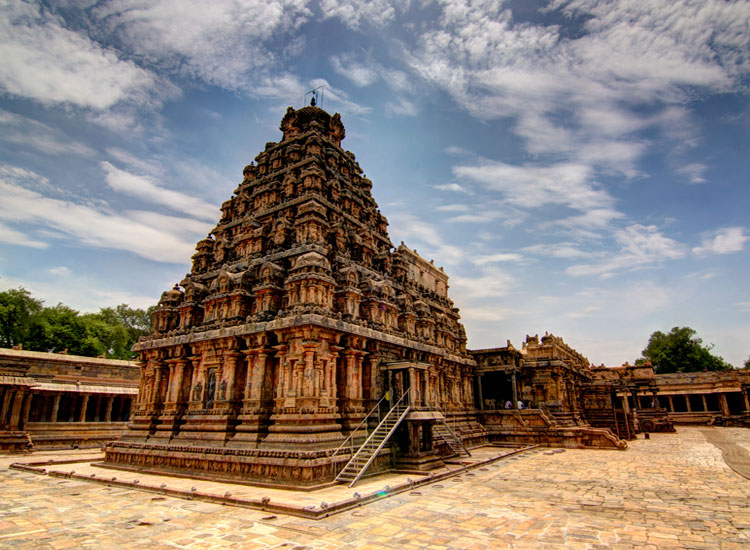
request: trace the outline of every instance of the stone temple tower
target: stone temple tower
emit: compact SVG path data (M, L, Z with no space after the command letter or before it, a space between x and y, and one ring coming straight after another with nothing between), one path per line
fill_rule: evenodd
M480 439L485 435L471 417L474 406L472 379L475 363L466 350L466 340L457 309L448 297L448 275L404 245L394 248L387 233L387 222L371 195L372 182L364 176L353 154L340 147L346 132L339 116L310 105L297 110L290 107L281 121L282 141L270 143L243 172L243 181L221 208L221 219L208 237L197 243L190 273L176 287L163 293L153 317L153 332L136 345L142 367L141 386L127 434L106 448L106 461L115 467L174 472L198 472L206 477L309 486L330 482L352 453L336 451L373 407L387 408L404 395L411 408L391 440L373 459L374 470L403 466L426 469L437 464L448 450L433 438L433 427L447 412L466 421L465 433Z

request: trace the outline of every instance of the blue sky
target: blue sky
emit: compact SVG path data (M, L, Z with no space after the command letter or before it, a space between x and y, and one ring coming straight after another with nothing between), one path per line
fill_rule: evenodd
M280 140L278 125L288 105L302 107L306 91L324 85L322 108L340 113L348 134L342 146L355 153L372 186L395 246L402 241L446 269L472 348L502 346L509 339L519 347L525 335L551 331L598 364L616 365L636 359L653 331L688 325L737 367L750 355L750 232L748 228L750 128L750 3L724 0L623 1L577 0L396 1L282 0L136 0L29 2L9 0L0 3L0 289L24 286L51 305L59 301L87 312L124 302L146 308L188 271L194 246L218 222L218 208L242 180L242 170L268 142Z

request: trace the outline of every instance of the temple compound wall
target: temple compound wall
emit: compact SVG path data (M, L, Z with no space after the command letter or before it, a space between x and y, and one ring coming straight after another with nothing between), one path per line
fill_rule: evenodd
M46 448L97 447L117 438L125 431L130 415L131 406L137 396L140 367L134 362L0 348L0 450L14 452Z
M387 234L387 222L371 195L371 181L364 176L353 154L340 147L346 132L339 118L313 106L289 110L281 121L282 141L272 142L244 169L242 182L221 208L221 220L206 238L197 243L191 271L175 288L164 292L153 317L153 333L136 344L143 375L128 432L106 449L106 463L117 467L193 473L219 478L307 487L330 481L349 456L336 451L374 407L387 408L406 395L411 410L394 443L376 457L374 471L400 465L421 470L438 464L446 450L432 438L433 423L450 415L469 441L485 441L486 434L474 417L474 359L469 355L459 313L448 295L448 275L402 243L394 248Z
M593 369L597 380L605 380L616 388L618 398L628 410L639 411L640 425L648 431L653 431L653 422L648 418L651 410L661 410L673 424L707 423L750 427L750 371L738 369L712 372L682 372L657 375L649 362L644 365L625 365L618 367L598 367Z

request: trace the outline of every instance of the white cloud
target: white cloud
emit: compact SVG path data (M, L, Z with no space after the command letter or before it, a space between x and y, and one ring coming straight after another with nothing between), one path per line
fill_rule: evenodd
M750 236L745 235L743 227L731 227L720 229L703 238L701 246L693 248L693 252L698 255L702 255L711 253L718 254L728 254L742 251L746 242L750 240Z
M434 258L438 264L442 263L454 265L463 261L465 254L462 248L451 245L445 242L436 226L418 218L411 213L403 212L398 212L389 216L390 226L389 232L394 241L401 239L401 236L408 236L408 246L413 247L417 246L421 250L420 255L427 259Z
M393 5L389 0L321 0L320 5L324 18L338 18L345 24L353 29L357 29L366 23L379 27L384 26L394 20L396 16L396 10ZM400 4L408 7L409 1Z
M592 253L580 249L576 244L567 242L553 244L538 244L522 248L522 252L543 256L547 256L564 259L571 259L589 257Z
M436 211L445 212L466 212L470 210L470 206L463 204L449 204L447 205L442 205L435 208Z
M744 88L750 68L750 32L745 22L750 18L750 5L745 2L725 2L721 0L686 0L656 4L633 1L562 0L546 10L565 9L579 32L568 34L562 26L516 20L508 2L440 2L435 23L418 34L415 42L404 44L404 57L418 75L444 89L471 115L484 120L507 117L514 120L513 129L524 141L527 152L537 155L549 155L634 178L639 172L636 165L649 146L637 133L656 127L672 138L681 133L677 148L695 145L699 128L689 122L689 114L682 106L688 104L696 89L713 94Z
M206 202L181 192L163 188L158 185L149 177L136 175L117 168L108 162L104 161L100 165L106 173L105 180L106 184L114 190L155 204L159 204L206 220L216 220L219 216L218 208Z
M331 63L334 71L352 81L356 86L363 87L369 86L375 83L379 78L379 71L377 67L374 67L372 63L368 64L361 63L355 60L352 54L335 55L331 57Z
M64 266L58 266L51 269L50 270L51 273L55 275L64 276L70 275L71 271L68 267Z
M386 116L400 115L403 116L415 116L419 114L419 108L415 102L403 97L399 97L394 101L388 101L385 105L385 112Z
M480 256L472 260L475 265L482 266L493 263L514 262L521 262L525 259L523 255L516 253L496 253L496 254Z
M0 12L0 81L0 87L12 95L31 99L44 104L65 104L103 110L125 100L145 104L159 102L157 85L158 79L154 74L137 66L131 61L120 59L113 50L103 48L85 36L64 28L60 20L46 11L42 12L38 6L18 0L10 0Z
M475 277L463 276L455 276L451 277L450 282L454 291L453 296L457 303L462 304L475 299L482 299L506 296L516 285L515 279L509 274L494 266L482 268L480 275Z
M622 215L613 208L614 200L610 194L593 180L591 168L583 164L563 163L549 165L529 164L517 166L499 162L482 161L478 164L457 166L452 169L455 176L477 182L489 190L499 192L504 203L523 209L538 208L549 205L565 206L573 210L583 211L584 215L579 215L564 223L577 227L602 227Z
M300 44L294 33L311 14L304 0L216 0L209 3L198 0L109 0L95 9L100 24L117 33L133 52L156 64L202 79L207 82L230 89L254 90L259 78L268 77L263 71L281 61L269 45L271 41L279 39L293 45L289 55L299 51Z
M0 109L0 126L2 130L0 134L0 139L9 143L31 147L40 152L53 155L70 154L85 156L91 156L95 154L94 150L79 142L72 140L61 132L33 119Z
M434 188L439 190L446 191L465 193L470 193L469 189L457 183L450 183L444 184L435 185Z
M565 273L574 276L598 275L606 278L622 271L629 271L659 264L665 260L681 259L685 254L684 246L676 241L661 234L657 227L638 224L633 224L615 232L614 237L621 248L616 254L605 257L601 262L589 264L579 264L568 267Z
M29 237L27 234L12 229L1 223L0 224L0 242L8 243L12 245L43 249L44 248L48 248L49 244L45 242L39 241Z
M708 168L705 164L699 163L690 163L677 169L677 172L688 177L689 181L696 184L704 183L707 181L704 176L705 173Z
M502 321L511 318L513 314L513 312L505 308L488 306L486 307L462 307L460 310L461 317L463 323L481 321L485 322L498 321Z
M0 195L4 196L0 204L0 218L8 222L23 223L25 227L41 227L47 232L60 238L66 237L88 246L128 251L148 259L161 262L187 263L193 253L195 241L212 227L206 223L201 231L197 231L196 220L172 218L173 223L167 226L143 223L126 215L116 213L106 206L96 207L75 202L47 197L22 185L24 181L17 181L10 177L5 176L0 179Z

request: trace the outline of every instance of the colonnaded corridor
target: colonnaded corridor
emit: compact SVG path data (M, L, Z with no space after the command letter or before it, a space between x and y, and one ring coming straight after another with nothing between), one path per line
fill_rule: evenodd
M570 548L582 549L743 548L750 546L750 481L728 466L722 455L723 447L736 467L750 451L750 430L739 428L680 427L678 434L652 434L650 440L633 440L628 451L576 450L557 452L539 448L448 479L407 492L319 521L163 496L151 493L41 475L7 469L13 461L32 461L20 456L0 456L0 548L96 548L207 549L211 548L350 549L397 548L401 549Z

